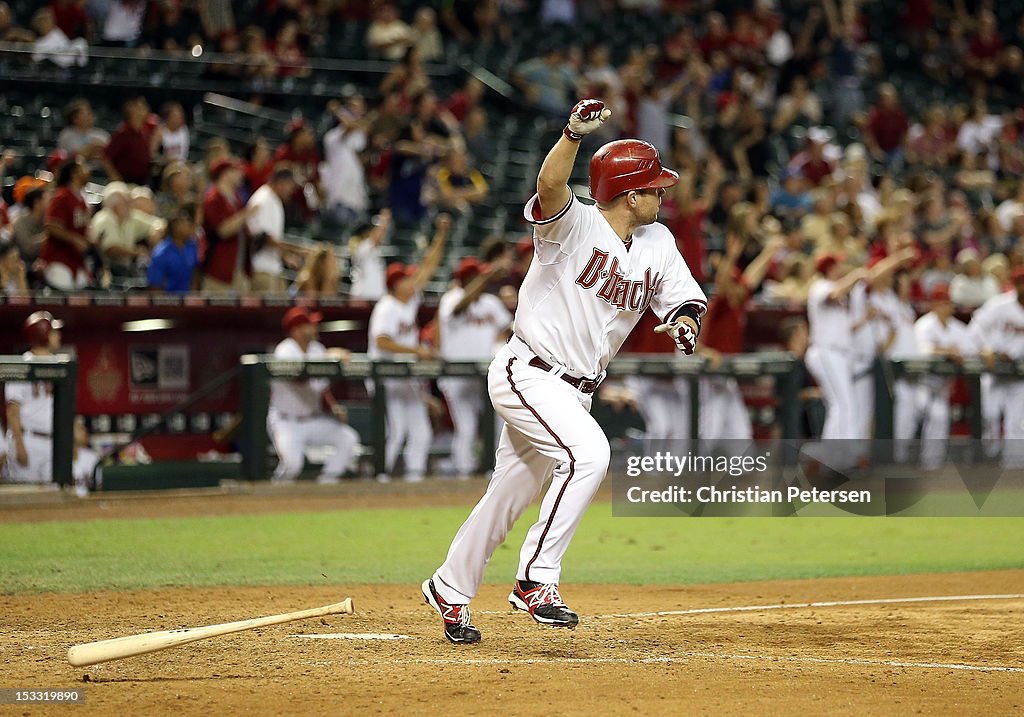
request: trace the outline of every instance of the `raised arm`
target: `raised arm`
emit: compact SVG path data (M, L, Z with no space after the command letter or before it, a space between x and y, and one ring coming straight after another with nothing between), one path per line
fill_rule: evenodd
M577 103L573 109L563 134L549 152L543 161L537 180L537 191L542 212L547 216L551 216L560 210L570 201L571 195L568 184L578 150L580 140L587 134L599 128L611 115L611 111L605 108L603 101L592 99L584 99Z
M862 268L851 271L843 277L835 282L827 297L831 301L838 301L847 296L858 282L868 277L868 271Z
M452 310L455 315L463 313L482 294L488 285L494 278L503 274L509 270L510 266L510 261L499 261L491 265L486 272L482 272L471 281L465 288L464 295Z
M392 214L390 209L384 208L378 213L378 222L367 238L373 245L377 246L381 245L389 230L391 225Z
M746 285L752 291L762 282L769 269L771 262L774 257L785 244L785 240L780 236L774 236L767 241L763 249L759 254L748 266L743 274L743 278Z
M413 279L417 293L422 290L436 271L443 257L445 245L451 225L451 219L449 215L443 213L438 215L435 221L436 232L433 240L425 255L419 265Z
M894 272L904 263L915 259L917 255L915 247L907 247L890 255L880 261L868 270L868 279L872 282L882 277Z

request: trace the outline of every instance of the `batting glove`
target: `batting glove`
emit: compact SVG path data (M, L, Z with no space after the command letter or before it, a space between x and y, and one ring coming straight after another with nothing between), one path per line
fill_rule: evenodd
M676 343L678 349L686 355L691 355L695 352L697 333L689 323L682 321L662 324L655 328L655 333L668 333Z
M562 132L571 141L578 142L586 135L598 129L611 116L611 110L607 109L602 101L594 99L583 99L576 104L572 111L567 125Z

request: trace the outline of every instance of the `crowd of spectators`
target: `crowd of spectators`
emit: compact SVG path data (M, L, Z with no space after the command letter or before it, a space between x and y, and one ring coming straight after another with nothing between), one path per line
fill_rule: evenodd
M626 1L447 2L406 13L389 3L272 1L262 6L259 26L238 23L230 2L151 3L133 0L98 3L56 0L44 10L69 42L180 50L204 43L225 54L207 70L218 77L308 75L310 57L323 56L334 22L363 21L365 55L393 63L378 85L327 103L322 116L293 121L277 136L253 137L246 148L215 138L193 149L187 109L174 102L152 109L142 96L125 100L121 125L98 128L88 100L72 100L48 166L16 183L12 204L0 214L4 253L0 273L4 288L47 285L57 290L117 286L173 291L333 293L359 277L358 298L379 299L388 229L424 226L437 211L471 215L491 191L480 165L493 152L495 111L484 85L472 76L454 93L435 87L426 65L444 61L449 43L505 43L511 26L527 12L558 35L616 6L620 12L664 14L669 31L660 42L623 47L604 42L527 44L531 51L507 75L523 114L562 120L578 96L600 96L614 112L596 141L632 135L652 142L682 179L665 200L662 219L675 233L680 250L698 279L709 283L727 235L743 241L742 267L773 237L783 238L760 295L765 300L801 303L825 253L862 265L893 252L909 232L919 252L913 268L918 297L945 283L963 306L976 305L1004 286L1010 269L1024 263L1024 73L1024 22L1000 28L990 2L943 4L921 0L902 2L900 36L912 51L899 76L949 90L907 100L914 87L885 66L877 35L857 1L712 3ZM350 237L351 270L339 262L335 247L288 242L285 227L336 228L339 237ZM0 2L0 40L38 43L4 3ZM93 175L109 181L96 208L81 200L81 190Z

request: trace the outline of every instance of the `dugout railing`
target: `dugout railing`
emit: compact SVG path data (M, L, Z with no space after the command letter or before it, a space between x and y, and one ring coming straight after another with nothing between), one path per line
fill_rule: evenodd
M486 396L486 375L489 362L401 361L371 361L364 355L353 355L347 363L336 359L280 360L270 355L251 354L242 357L240 374L242 403L239 442L242 455L242 478L249 480L261 480L267 478L269 466L269 439L266 426L271 380L304 380L319 378L341 381L372 381L375 388L372 398L371 443L375 473L385 472L384 448L386 432L386 388L383 382L388 379L413 378L428 380L450 376L479 378L481 394ZM776 378L780 399L780 423L784 434L796 435L800 417L798 394L801 388L795 369L799 362L786 352L757 352L726 357L717 365L702 357L677 357L665 354L624 356L614 360L607 371L610 378L637 376L669 378L680 377L690 382L691 435L697 439L700 409L698 383L702 376L720 375L744 379L772 376ZM492 468L495 432L484 429L480 431L482 469ZM481 426L493 426L493 408L485 398Z
M967 385L969 400L966 418L973 439L981 439L983 432L982 392L981 383L982 377L987 374L1004 378L1018 378L1024 380L1024 360L1013 361L1002 359L995 361L990 365L979 357L966 357L961 362L945 357L922 356L877 362L875 368L875 394L876 398L874 439L893 439L893 419L895 404L895 381L902 378L913 380L926 376L938 376L952 378L963 377Z

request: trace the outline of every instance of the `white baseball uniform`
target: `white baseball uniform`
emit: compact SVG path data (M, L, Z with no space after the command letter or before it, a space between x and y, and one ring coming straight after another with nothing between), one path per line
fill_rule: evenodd
M335 483L352 464L359 441L358 433L350 426L323 412L322 407L323 393L331 384L327 379L271 380L270 405L267 420L267 427L280 461L272 478L275 483L293 482L304 468L305 448L310 445L331 448L317 481L323 483ZM312 341L304 353L298 342L289 337L279 343L274 352L275 359L294 360L322 358L326 355L326 348L318 341Z
M385 456L386 471L390 474L404 444L405 480L414 482L422 480L425 474L432 435L432 429L425 397L426 387L422 379L388 379L383 381L386 399L387 434ZM417 318L421 295L417 294L406 304L388 293L378 301L371 313L368 336L368 356L372 359L402 360L411 358L409 354L395 354L377 347L377 339L385 335L400 345L411 347L420 345Z
M880 318L876 323L880 330L879 342L887 342L890 331L894 333L893 341L884 355L890 359L905 359L921 354L914 328L916 317L913 306L899 298L898 294L891 290L871 292L868 298L870 306L878 312ZM915 435L919 418L917 407L917 388L916 381L901 376L893 382L893 425L894 451L896 459L902 461L908 457L909 443Z
M856 284L850 292L849 301L852 323L859 327L853 332L851 350L851 367L853 374L853 389L857 419L855 427L857 439L866 440L872 438L873 420L875 413L875 394L874 365L878 354L880 327L876 320L867 318L870 305L870 292L866 282L862 281Z
M811 284L807 304L810 344L805 357L806 366L821 390L826 410L826 417L821 437L825 443L805 446L804 452L823 461L833 469L841 470L851 467L862 454L861 443L851 440L861 438L862 423L858 415L857 399L854 387L852 316L849 306L849 297L834 301L828 299L835 283L822 277Z
M1012 380L984 373L980 380L982 415L983 419L982 444L986 454L993 458L1000 452L1003 420L1006 408L1007 386ZM998 341L998 311L993 309L1008 301L1016 300L1014 291L991 298L973 312L968 329L972 340L979 351L993 348Z
M441 342L440 355L444 360L455 361L488 360L494 357L493 349L499 335L509 327L513 317L499 298L492 294L482 294L461 313L456 314L455 309L465 295L464 287L454 287L442 296L438 309ZM456 472L461 477L467 477L475 472L477 463L474 457L474 443L478 434L482 400L481 381L471 377L441 377L437 382L450 410L454 426L452 457Z
M601 379L609 362L649 305L662 320L671 320L686 310L702 316L707 308L706 298L677 250L672 234L658 222L637 229L627 244L618 237L596 206L586 205L572 195L564 208L549 218L543 219L536 194L525 206L524 217L534 225L534 257L520 292L512 339L492 361L488 375L489 394L496 411L506 421L496 454L496 466L487 491L456 535L444 563L433 576L436 589L444 601L466 604L477 592L490 556L550 477L551 482L542 500L539 519L529 530L521 550L517 579L548 584L559 582L561 562L574 533L609 468L610 443L590 412L592 394L578 389L566 380ZM536 364L547 363L549 371Z
M49 483L53 481L52 453L53 399L52 384L45 382L9 382L4 385L7 402L17 404L19 408L23 439L28 461L23 467L17 461L13 434L9 429L7 435L8 478L13 482L26 483ZM27 351L22 357L29 359L35 355Z
M984 346L993 351L1004 354L1015 360L1024 359L1024 308L1014 290L990 299L976 314L972 324L979 320L978 335L983 336ZM1003 412L1003 466L1009 468L1024 468L1024 380L1017 378L1000 378L993 382L990 397L998 394L1001 399L1001 408Z
M807 310L810 336L810 344L805 358L808 369L822 391L827 413L822 435L823 439L849 439L857 437L854 432L857 421L853 386L852 347L852 320L847 300L832 301L827 298L835 283L823 278L813 283L809 291Z
M944 462L950 430L950 379L939 376L922 376L918 383L918 405L923 417L921 459L922 465L929 469L939 469ZM966 325L954 317L943 322L933 311L921 317L914 325L921 354L934 355L944 351L957 350L963 355L973 353Z
M357 244L350 257L352 282L350 293L350 298L371 301L376 301L380 299L387 293L386 286L386 268L380 247L367 238Z

